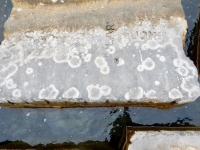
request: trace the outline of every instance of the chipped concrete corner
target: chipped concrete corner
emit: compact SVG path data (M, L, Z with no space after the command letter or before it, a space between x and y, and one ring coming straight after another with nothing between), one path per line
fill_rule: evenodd
M127 127L126 130L126 141L124 145L123 150L174 150L199 150L200 148L199 137L200 139L200 128L198 127L148 127Z
M83 0L79 1L71 0L45 0L41 1L37 0L32 1L26 0L12 0L14 5L10 16L5 25L5 38L0 47L0 89L0 101L1 105L13 107L23 106L28 107L60 107L83 106L102 106L135 105L155 106L171 104L182 104L193 101L199 97L200 93L197 70L193 63L185 56L183 48L183 42L186 33L187 25L181 4L181 0L140 0L136 1L128 0Z

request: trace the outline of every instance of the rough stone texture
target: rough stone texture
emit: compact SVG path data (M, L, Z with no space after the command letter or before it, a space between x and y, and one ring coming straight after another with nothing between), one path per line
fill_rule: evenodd
M185 55L183 49L183 41L185 37L187 25L184 16L180 0L137 0L139 1L126 0L76 1L66 1L46 0L42 2L38 1L20 0L13 0L14 7L12 11L11 15L5 24L5 38L0 47L0 84L1 88L0 95L0 99L1 105L11 106L15 103L33 107L51 107L56 106L55 102L59 103L63 106L109 106L112 102L112 106L126 103L129 105L142 104L146 105L169 104L183 104L195 100L200 94L199 84L197 80L198 74L194 64ZM33 106L32 102L42 104Z
M128 137L127 142L125 146L124 149L131 150L179 150L199 150L200 148L199 137L200 139L200 129L194 128L175 128L169 129L171 128L159 129L154 128L156 129L151 130L151 126L148 131L148 128L144 129L142 129L142 127L140 132L138 128L137 131L136 131L129 129L129 132L133 132L132 136ZM130 142L129 144L128 142L129 140Z

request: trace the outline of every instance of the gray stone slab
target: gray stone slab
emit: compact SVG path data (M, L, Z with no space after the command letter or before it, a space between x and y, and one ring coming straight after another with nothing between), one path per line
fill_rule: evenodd
M5 38L0 47L0 84L1 88L0 95L0 99L1 105L11 105L15 103L27 106L36 107L28 104L33 103L46 102L40 106L51 106L56 105L55 102L67 106L76 106L80 104L84 106L90 105L96 102L95 106L106 106L109 100L113 105L124 104L142 104L146 105L169 104L182 104L193 101L199 97L200 93L197 70L192 61L187 58L184 53L183 47L187 26L180 0L171 1L159 0L145 0L133 1L129 0L97 1L83 1L79 2L71 1L44 1L44 3L36 1L32 4L25 1L13 0L14 6L11 15L5 24Z
M127 140L124 149L131 150L182 150L199 150L200 148L199 137L200 139L200 129L198 128L183 128L185 127L177 128L167 128L145 127L137 128L137 126L134 130L134 127L129 127L127 133Z

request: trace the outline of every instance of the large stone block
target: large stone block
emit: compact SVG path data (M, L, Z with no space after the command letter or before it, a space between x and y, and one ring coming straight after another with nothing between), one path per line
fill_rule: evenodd
M5 29L4 34L5 38L0 47L0 84L1 88L0 95L0 99L1 105L15 107L61 107L84 106L114 106L121 105L125 106L136 105L155 106L168 107L182 104L193 101L200 95L197 70L192 61L185 56L183 48L187 26L183 10L181 4L181 0L139 0L135 1L129 0L101 0L97 1L91 0L83 0L79 1L71 0L67 1L63 0L45 0L41 1L37 0L12 0L14 5L11 14L4 27Z

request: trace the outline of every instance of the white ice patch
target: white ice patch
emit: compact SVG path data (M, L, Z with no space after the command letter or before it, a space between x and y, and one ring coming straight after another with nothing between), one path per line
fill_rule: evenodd
M57 96L59 93L59 92L53 84L52 83L49 87L41 89L39 93L39 99L51 100L55 100Z
M87 89L86 87L88 94L88 98L91 100L97 100L101 99L103 95L101 90L99 86L100 85L92 85L94 84L87 86Z
M26 70L26 74L28 74L28 75L33 73L33 69L31 68L27 68Z
M183 61L181 59L177 58L173 60L173 62L174 66L179 67L183 65Z
M68 62L69 66L72 68L77 68L81 66L81 60L79 56L73 56Z
M83 58L85 62L90 62L92 56L90 52L89 54L85 55Z
M148 48L147 44L143 44L141 47L141 49L145 51L146 50L148 50Z
M79 92L75 87L72 87L68 89L62 96L64 98L68 98L71 99L69 98L73 99L78 98L80 93Z
M154 40L148 40L146 44L150 49L156 50L160 47L158 43L159 42L157 42Z
M125 99L128 100L138 100L142 98L143 96L144 91L143 90L141 87L137 87L139 88L134 88L130 90L128 90L130 91L125 94Z
M150 71L148 70L153 70L155 68L155 64L153 60L149 57L147 57L142 63L142 64L144 68L144 69Z
M30 112L26 114L27 117L30 116Z
M52 0L53 3L55 3L59 0Z
M159 58L161 56L158 54L156 54L156 57Z
M141 72L145 69L144 68L143 65L139 65L137 68L138 71Z
M159 59L161 62L165 62L166 60L167 59L163 56L160 56Z
M121 58L119 58L118 61L117 66L121 66L125 64L125 61Z
M136 49L138 49L140 45L137 41L134 45L135 45Z
M160 82L158 81L153 82L156 84L154 85L160 85Z
M95 65L99 68L101 68L108 65L107 64L107 63L104 57L96 57L96 59L94 61Z
M185 67L183 66L179 66L176 70L179 74L179 75L183 76L187 76L189 74L189 70Z
M13 76L17 71L18 70L18 66L16 65L7 65L9 66L1 70L0 71L0 86L3 86L6 82L6 80Z
M104 67L100 68L100 72L105 75L105 74L109 74L110 70L109 66L102 66Z
M116 48L114 46L110 46L107 50L108 53L110 54L114 54L116 52Z
M109 96L107 95L111 94L112 89L108 86L106 85L104 85L100 87L97 83L97 85L90 84L92 85L87 86L87 88L86 88L88 92L88 98L92 100L98 100L102 98L102 96Z
M105 74L109 74L110 70L109 66L108 66L106 61L104 57L97 57L94 61L95 65L99 68L100 68L100 72L105 75Z
M42 62L40 62L39 61L38 66L42 66Z
M200 88L199 85L194 84L193 82L195 77L193 76L188 76L184 78L183 77L181 87L184 91L188 92L188 97L192 98L196 98L195 99L199 97L200 95L199 90L200 92Z
M21 97L21 91L19 89L15 89L12 93L12 96L15 98L17 98Z
M155 90L151 90L147 92L146 91L145 96L148 98L156 98L157 96L156 95L156 91Z
M100 88L102 92L103 97L104 96L108 96L111 92L112 90L109 86L105 85L101 86Z
M30 84L28 82L24 82L23 85L24 86L26 87Z
M169 92L169 97L174 100L177 99L181 99L183 97L181 92L179 92L181 91L175 88L173 89Z
M14 84L13 79L8 79L6 83L6 87L9 89L12 89L17 87L17 84Z
M129 43L129 39L125 38L122 34L121 38L122 39L117 42L119 49L121 49L125 48L128 44Z

